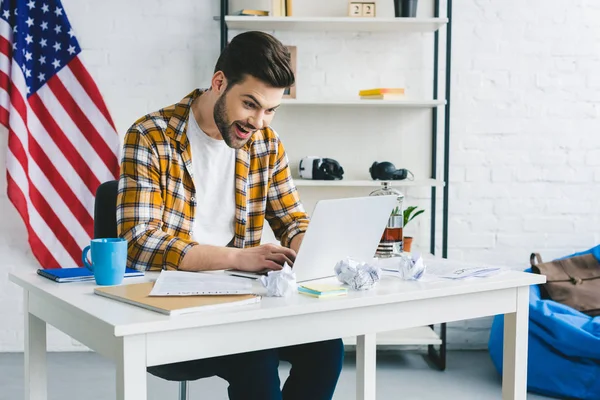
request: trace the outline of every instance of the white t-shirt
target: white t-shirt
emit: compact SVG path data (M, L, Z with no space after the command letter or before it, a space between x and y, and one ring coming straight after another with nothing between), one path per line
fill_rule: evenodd
M187 135L190 142L192 157L193 179L196 192L196 211L191 233L192 239L201 244L224 246L228 244L234 236L235 202L235 171L236 151L228 146L224 140L218 140L210 137L201 130L194 117L191 109L188 120Z

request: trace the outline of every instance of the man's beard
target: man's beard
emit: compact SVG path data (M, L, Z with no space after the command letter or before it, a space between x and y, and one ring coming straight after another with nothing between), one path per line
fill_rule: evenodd
M226 101L225 99L227 92L224 92L216 102L214 108L213 116L217 127L226 144L231 148L238 149L243 147L249 139L242 139L238 138L235 132L235 122L230 122L227 117L226 108ZM245 124L240 122L239 124L245 127Z

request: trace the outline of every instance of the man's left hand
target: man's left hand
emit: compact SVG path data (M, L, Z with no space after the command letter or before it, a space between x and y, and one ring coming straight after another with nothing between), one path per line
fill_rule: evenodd
M304 237L304 233L300 233L293 237L293 238L290 243L290 248L296 252L296 254L297 254L301 245L302 241Z

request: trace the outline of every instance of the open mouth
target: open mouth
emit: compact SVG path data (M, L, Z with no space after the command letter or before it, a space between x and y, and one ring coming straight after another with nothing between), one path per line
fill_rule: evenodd
M237 123L234 123L236 134L239 138L243 139L247 139L253 132L252 130Z

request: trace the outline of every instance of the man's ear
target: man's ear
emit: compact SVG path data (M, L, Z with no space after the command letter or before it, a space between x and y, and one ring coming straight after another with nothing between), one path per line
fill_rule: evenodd
M227 80L223 72L221 71L217 71L213 76L211 82L211 88L216 94L220 94L224 93L227 87Z

